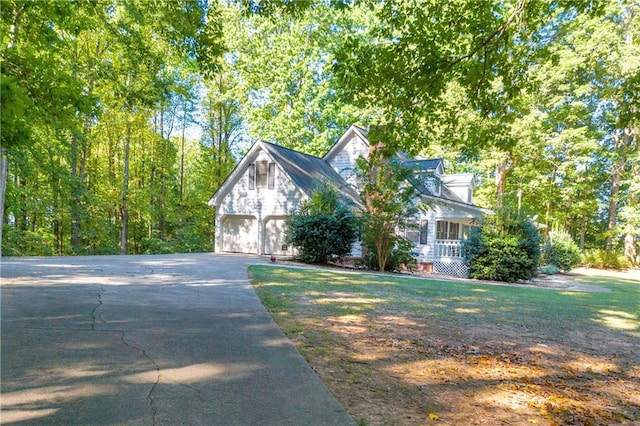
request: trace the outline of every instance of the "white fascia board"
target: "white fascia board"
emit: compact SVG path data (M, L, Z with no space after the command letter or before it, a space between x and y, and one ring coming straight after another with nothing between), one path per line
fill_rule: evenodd
M420 197L429 200L431 200L439 204L453 206L470 210L475 211L482 214L486 214L490 215L494 213L492 210L484 208L479 207L472 204L450 200L445 199L440 197L423 194L421 194Z
M271 157L261 141L256 141L230 174L220 187L207 203L207 205L213 207L217 206L222 199L230 192L237 182L243 175L247 165L251 163L257 156L259 151L263 150Z
M362 141L367 145L369 145L369 142L367 138L359 128L355 125L351 125L339 139L324 156L323 159L329 163L331 157L332 157L339 151L340 151L345 143L353 133L359 136Z

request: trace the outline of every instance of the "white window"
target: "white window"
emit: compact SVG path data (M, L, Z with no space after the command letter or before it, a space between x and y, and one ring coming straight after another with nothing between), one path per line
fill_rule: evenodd
M460 224L452 222L444 221L437 221L437 240L459 240L461 236L460 233Z
M419 220L421 221L416 221L406 226L398 228L398 234L406 239L411 242L417 245L427 245L428 221L424 219Z
M274 189L275 185L275 163L264 161L257 161L249 166L249 189L252 190L257 188L260 189L266 188L270 189Z

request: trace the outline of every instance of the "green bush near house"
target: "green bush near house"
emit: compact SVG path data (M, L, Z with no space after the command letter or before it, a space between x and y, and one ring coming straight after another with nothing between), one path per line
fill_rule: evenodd
M545 265L555 265L562 271L567 272L579 265L581 258L581 254L577 245L573 240L570 234L564 231L553 231L549 233L549 239L544 246L543 259Z
M287 219L287 232L285 237L286 241L298 250L298 260L307 263L326 263L330 260L336 260L348 255L351 251L351 247L357 236L357 221L352 211L340 199L339 191L331 185L320 185L310 198L304 202L296 212Z
M470 269L470 278L513 282L530 279L536 274L540 256L540 237L538 231L532 223L522 217L509 212L498 212L497 215L485 217L481 228L472 228L469 238L463 243L463 250L466 262Z

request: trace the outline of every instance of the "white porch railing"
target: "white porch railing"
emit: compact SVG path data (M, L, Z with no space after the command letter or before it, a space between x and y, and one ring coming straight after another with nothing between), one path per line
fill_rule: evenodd
M435 257L462 258L461 241L459 240L435 240Z

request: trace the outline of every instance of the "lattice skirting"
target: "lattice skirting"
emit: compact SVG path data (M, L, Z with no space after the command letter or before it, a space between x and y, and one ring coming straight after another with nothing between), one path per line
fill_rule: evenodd
M463 262L457 261L447 262L437 261L433 261L433 272L437 274L449 275L453 276L462 277L468 277L469 272L469 268Z

